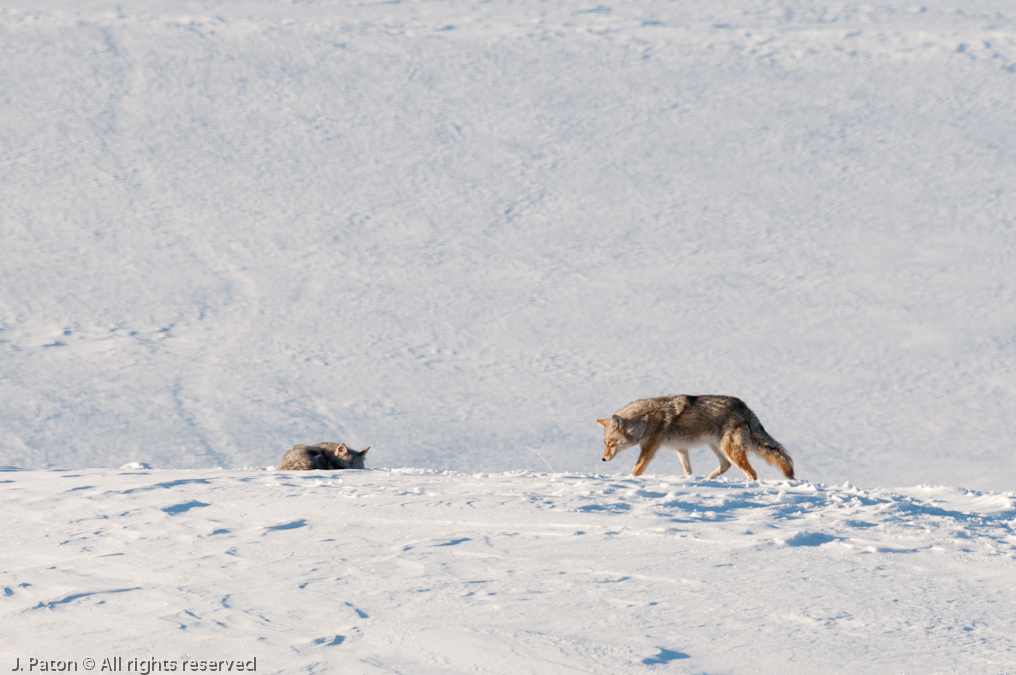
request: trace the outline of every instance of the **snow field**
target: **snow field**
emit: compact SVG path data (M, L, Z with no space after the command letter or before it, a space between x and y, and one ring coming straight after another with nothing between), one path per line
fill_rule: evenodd
M901 673L1016 674L1014 607L1016 276L1012 274L1016 210L1016 13L1000 0L824 6L805 2L557 2L188 0L133 3L0 0L0 628L0 668L36 659L257 660L259 673ZM774 470L755 462L763 481L676 479L677 458L663 452L643 478L628 477L632 452L603 465L597 420L640 397L684 393L740 396L792 454L801 481L771 480ZM372 447L367 471L286 473L263 469L295 444L325 439ZM712 467L709 452L691 455L700 474Z
M20 471L3 473L6 521L0 577L4 662L27 658L258 659L258 672L427 673L859 672L914 673L1013 673L1013 562L1016 555L1016 495L937 487L874 490L791 481L744 482L541 473L473 474L397 469L340 472L210 471Z
M563 3L152 2L142 5L3 1L0 16L0 289L0 463L32 469L117 466L138 455L166 469L265 466L295 443L332 439L374 448L374 466L416 466L463 471L545 470L597 471L598 419L639 397L679 393L739 395L790 450L804 479L873 486L947 484L1011 491L1016 462L1011 451L1016 290L1012 268L1016 173L1015 15L1001 2L853 5L627 2L578 7Z

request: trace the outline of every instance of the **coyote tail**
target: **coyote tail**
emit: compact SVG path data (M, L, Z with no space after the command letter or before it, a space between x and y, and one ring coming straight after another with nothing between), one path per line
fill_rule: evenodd
M780 469L788 479L794 479L793 461L781 444L766 431L755 414L748 410L748 431L755 451L768 463Z

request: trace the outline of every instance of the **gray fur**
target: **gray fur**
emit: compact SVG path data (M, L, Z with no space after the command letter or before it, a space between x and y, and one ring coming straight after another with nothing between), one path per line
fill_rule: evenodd
M276 469L281 470L327 470L364 469L364 458L370 446L361 451L350 450L344 443L321 442L316 445L296 445L284 455Z

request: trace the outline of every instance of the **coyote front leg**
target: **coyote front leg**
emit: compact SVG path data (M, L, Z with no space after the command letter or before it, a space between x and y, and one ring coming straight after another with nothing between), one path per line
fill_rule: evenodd
M685 477L688 477L692 475L689 456L687 448L678 448L676 450L684 472Z
M648 465L654 457L660 446L660 442L656 440L647 440L640 445L641 450L639 458L635 466L632 471L632 475L639 476L644 472Z

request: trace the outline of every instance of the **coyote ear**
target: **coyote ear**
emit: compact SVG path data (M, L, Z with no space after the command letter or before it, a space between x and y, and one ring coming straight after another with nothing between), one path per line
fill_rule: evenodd
M616 414L611 417L611 424L612 428L620 428L625 421Z
M597 419L596 422L602 426L606 427L610 424L610 420L606 419Z
M366 454L367 452L370 448L370 446L365 447L360 453L362 455Z

